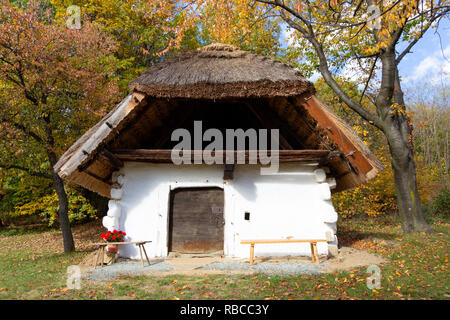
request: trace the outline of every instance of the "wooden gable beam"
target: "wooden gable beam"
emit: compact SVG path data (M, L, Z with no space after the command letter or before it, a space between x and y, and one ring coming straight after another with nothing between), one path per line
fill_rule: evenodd
M103 178L94 173L87 169L83 171L85 173L93 178L108 184L110 184L109 181L109 179L105 178Z
M146 104L145 99L145 95L135 92L125 99L115 108L113 112L103 119L99 124L95 131L90 133L89 137L80 137L78 149L58 168L58 175L63 179L68 177L82 166L87 167L89 162L94 158L99 147L109 142L120 129L126 118L133 112Z
M84 171L77 171L69 177L68 181L76 184L81 185L85 188L98 193L103 196L109 198L111 197L110 193L111 189L111 185L91 175Z
M318 126L326 131L328 135L339 147L346 158L352 163L353 167L358 169L358 171L365 175L374 168L373 166L361 152L357 146L350 140L342 129L338 127L323 108L315 96L311 96L310 98L305 100L302 104L313 118L317 121ZM298 105L294 105L296 106L298 109Z
M153 163L172 163L171 150L137 149L120 149L111 151L116 157L122 161L148 162ZM287 162L314 163L322 161L327 158L330 153L328 150L278 150L280 163ZM256 153L256 157L259 157L258 151L251 151L242 150L238 151L233 151L234 159L237 160L240 154L244 154L246 162L247 163L252 153ZM226 150L217 150L212 152L212 156L220 155L225 163L227 154ZM184 150L187 152L191 151L191 162L193 159L193 154L201 152L204 157L205 155L202 150ZM270 149L268 153L270 154Z
M112 153L106 149L105 150L104 148L99 151L99 155L102 157L106 158L112 165L114 167L117 169L119 169L123 167L123 162Z

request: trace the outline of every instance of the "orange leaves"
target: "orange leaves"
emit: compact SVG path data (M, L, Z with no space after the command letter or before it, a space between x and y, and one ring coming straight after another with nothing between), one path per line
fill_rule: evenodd
M333 6L337 6L338 4L338 0L330 0L330 4Z
M263 53L276 54L280 29L279 23L280 19L276 15L267 13L268 7L258 2L253 2L246 0L220 0L216 1L201 1L196 10L201 17L198 22L198 24L202 30L201 35L203 39L209 42L219 42L247 48L258 53Z
M402 115L403 116L407 115L405 106L400 105L397 103L395 103L390 106L390 114L394 115L398 115L398 116Z
M49 172L48 151L57 152L67 148L80 134L98 120L98 116L103 115L117 98L118 90L116 83L117 61L113 55L118 44L100 30L98 26L86 20L80 30L69 30L65 24L56 22L51 15L47 16L37 1L28 1L26 7L20 9L7 0L0 0L0 91L0 105L9 107L0 109L0 118L13 120L16 128L22 133L19 138L13 139L14 149L1 141L9 139L12 133L0 129L0 145L2 164L4 159L26 167L28 172L39 167L39 172ZM28 209L35 212L39 204L33 203Z

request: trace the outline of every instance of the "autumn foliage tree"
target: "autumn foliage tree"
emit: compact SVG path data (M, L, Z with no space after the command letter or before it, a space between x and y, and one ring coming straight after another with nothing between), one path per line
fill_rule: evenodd
M193 48L216 41L230 44L294 64L307 75L319 71L325 82L321 91L335 105L345 105L341 115L355 125L363 139L379 130L388 142L393 175L399 211L403 219L403 227L406 232L430 230L424 219L417 186L411 121L405 105L398 66L427 30L437 26L450 10L449 0L391 0L387 1L365 0L173 0L79 0L17 1L0 0L0 167L13 173L19 170L37 178L51 180L58 196L60 221L63 232L65 251L73 251L73 242L67 217L67 197L63 183L52 169L59 155L66 149L120 98L117 82L121 92L126 91L128 83L146 68L176 51ZM78 30L66 28L67 8L71 5L77 5L81 8L82 28ZM291 28L291 44L286 50L279 45L280 25L283 21ZM354 84L341 80L342 71L352 65L358 78ZM425 146L432 146L427 134L422 129L420 141L426 141ZM29 3L25 8L11 3ZM434 140L434 150L445 140L442 136L438 146ZM376 150L383 148L377 139ZM382 179L389 179L390 175L384 174ZM363 84L360 91L355 84Z
M66 28L66 24L54 23L51 12L45 9L36 1L30 1L25 8L16 7L7 0L0 0L0 157L0 168L7 170L20 170L34 176L50 179L58 197L59 207L58 214L62 232L65 252L74 251L74 245L68 217L68 201L63 182L53 169L59 155L64 150L109 107L117 97L117 88L113 76L116 60L113 56L117 44L103 33L93 24L85 22L80 30Z
M415 125L415 145L417 154L421 156L421 160L426 166L437 169L439 173L439 178L443 186L450 186L449 174L450 170L450 156L449 143L450 121L450 84L443 84L434 82L427 78L424 82L416 84L408 90L412 116L413 121Z
M224 43L234 45L245 50L272 57L278 57L280 45L279 41L281 30L280 19L273 14L273 10L255 2L249 4L247 1L238 0L216 1L195 0L197 14L199 17L196 22L200 27L199 38L206 43L215 42Z
M364 119L383 133L388 143L390 151L399 211L403 221L404 232L425 231L432 231L425 220L416 181L416 165L414 160L413 129L406 109L399 70L399 65L428 29L438 26L440 20L448 16L450 5L449 0L392 0L388 1L368 0L347 1L343 0L290 1L286 0L256 0L259 2L273 8L293 31L294 42L292 58L296 55L304 67L319 71L327 84L346 105ZM335 78L349 62L353 64L365 86L359 97L350 97ZM370 98L370 106L365 106L361 102L365 96Z
M127 90L129 82L141 74L144 70L162 59L164 54L170 51L177 50L182 47L183 38L194 28L194 23L198 20L190 10L192 1L188 0L169 1L163 0L145 0L141 1L125 0L49 0L55 11L57 20L66 21L74 13L67 9L71 6L77 6L83 16L83 21L89 21L96 24L104 32L115 40L118 46L115 55L117 59L117 65L121 90Z
M397 204L405 232L424 231L432 231L425 220L416 181L416 165L414 160L413 128L406 108L398 65L422 37L426 31L439 25L440 20L447 17L450 10L449 0L391 0L387 1L369 0L310 0L306 1L290 0L217 0L212 2L197 0L197 7L201 13L202 8L219 8L216 12L218 23L210 26L208 32L216 34L218 38L230 43L233 33L240 32L245 39L245 31L266 20L275 21L281 18L293 32L291 45L288 49L285 58L296 65L307 74L319 71L326 83L345 104L365 121L383 133L388 142L397 198ZM343 69L351 66L364 88L355 96L351 97L337 80ZM368 99L370 103L362 103Z

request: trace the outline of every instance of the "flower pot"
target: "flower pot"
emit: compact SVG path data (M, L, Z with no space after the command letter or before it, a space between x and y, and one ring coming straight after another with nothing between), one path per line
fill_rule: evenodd
M113 253L117 253L118 251L118 247L120 247L116 244L108 244L107 249L108 252Z

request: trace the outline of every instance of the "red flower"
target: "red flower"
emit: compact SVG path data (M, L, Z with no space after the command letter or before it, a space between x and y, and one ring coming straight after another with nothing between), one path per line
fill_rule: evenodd
M126 233L119 230L114 230L111 232L112 231L107 231L107 233L102 233L101 236L102 239L108 242L108 241L113 242L124 242L124 237L126 234Z

